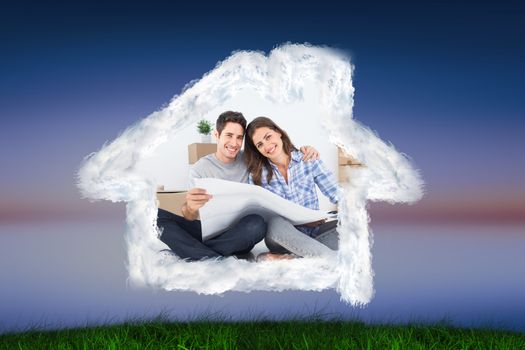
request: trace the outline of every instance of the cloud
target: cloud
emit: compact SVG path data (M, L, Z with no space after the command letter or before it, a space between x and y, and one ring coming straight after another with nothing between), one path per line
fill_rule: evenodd
M126 129L119 137L85 159L78 173L79 187L84 196L93 200L102 199L116 202L127 201L127 221L128 269L132 283L161 287L168 290L190 290L207 294L222 293L229 290L245 291L258 290L280 291L285 289L318 290L336 287L343 300L354 305L367 304L373 296L373 273L371 265L371 249L372 241L368 226L369 218L366 208L367 200L410 203L421 199L423 182L408 158L383 141L370 129L352 119L354 89L352 85L352 66L349 57L337 50L309 45L286 44L275 48L267 56L262 52L246 51L235 52L198 80L192 81L180 95L174 97L169 105ZM248 91L271 103L282 104L300 103L305 100L306 92L313 85L319 102L321 121L332 143L338 145L366 166L347 170L348 183L341 189L339 208L340 249L336 260L306 258L287 261L252 263L231 258L219 261L183 262L170 255L159 253L165 246L159 241L156 226L156 184L154 180L143 175L137 170L137 163L153 155L156 149L183 129L193 124L209 111L224 105L241 92Z

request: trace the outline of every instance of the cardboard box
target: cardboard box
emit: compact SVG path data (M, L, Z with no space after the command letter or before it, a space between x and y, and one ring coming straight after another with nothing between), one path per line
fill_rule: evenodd
M182 216L181 207L186 201L186 195L187 191L157 191L158 207L165 210L166 210L178 215Z
M349 169L349 167L360 167L364 165L351 156L350 156L346 154L339 148L338 149L338 182L340 183L344 183L349 181L348 177L347 172Z
M347 165L343 166L339 165L337 170L338 172L338 182L340 183L344 183L349 181L352 173L350 172L351 168L355 168L363 166L361 165Z
M195 143L188 145L188 160L189 164L193 164L199 160L200 158L209 154L215 153L217 149L217 144L213 143Z
M360 162L351 156L344 153L341 149L342 148L338 148L338 165L343 166L350 165L354 166L358 166L362 165Z
M339 183L343 183L347 182L347 176L346 171L347 167L345 166L338 166L338 181Z

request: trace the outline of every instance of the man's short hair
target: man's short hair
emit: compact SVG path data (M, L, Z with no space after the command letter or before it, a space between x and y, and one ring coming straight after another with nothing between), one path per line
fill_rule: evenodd
M228 111L221 113L216 122L216 129L219 135L220 135L222 131L228 122L230 122L237 123L241 125L243 129L244 132L246 128L247 122L242 113L239 112L229 111Z

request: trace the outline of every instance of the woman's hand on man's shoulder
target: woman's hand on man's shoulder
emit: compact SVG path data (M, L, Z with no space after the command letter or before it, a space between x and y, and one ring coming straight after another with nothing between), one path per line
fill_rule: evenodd
M299 148L301 149L300 150L303 154L302 160L305 161L311 161L320 159L320 154L318 150L311 146L303 146Z

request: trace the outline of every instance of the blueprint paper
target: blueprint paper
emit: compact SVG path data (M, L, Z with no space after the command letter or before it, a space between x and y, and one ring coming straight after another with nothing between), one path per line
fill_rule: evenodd
M202 241L212 238L225 230L244 216L251 214L258 214L262 216L266 219L274 215L278 215L288 219L295 225L299 225L324 219L330 218L331 215L322 211L309 209L285 199L259 186L211 178L197 178L195 181L195 187L206 189L207 193L214 197L199 210L202 229Z

